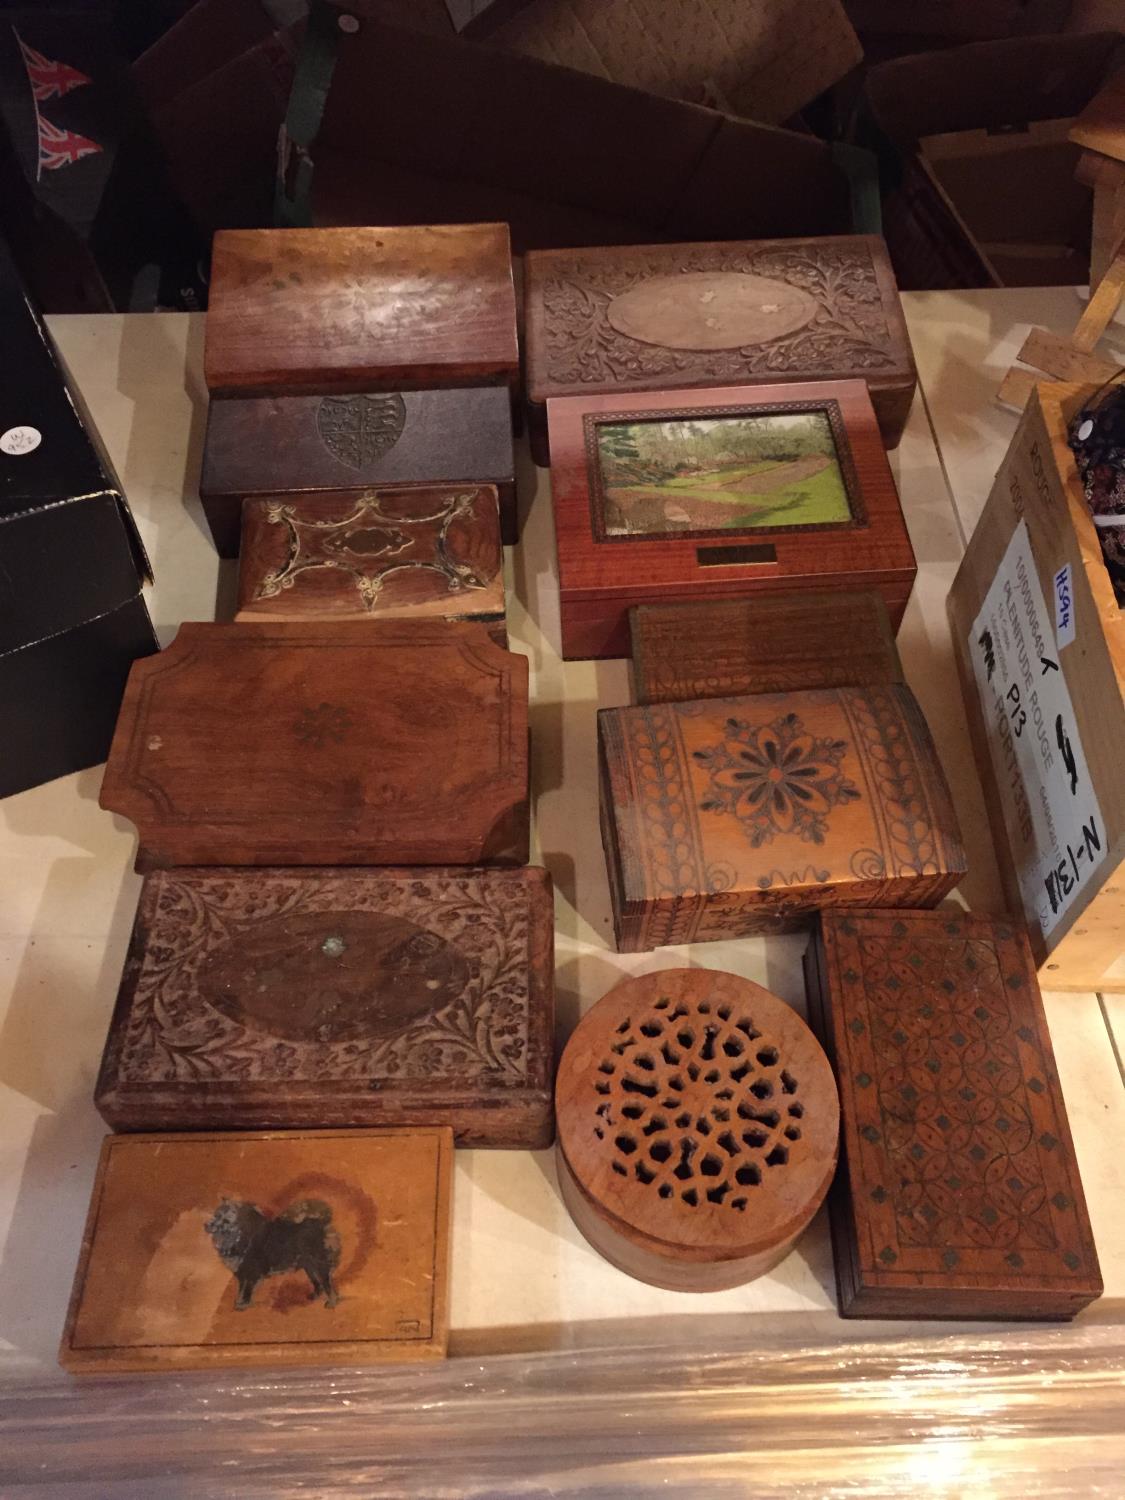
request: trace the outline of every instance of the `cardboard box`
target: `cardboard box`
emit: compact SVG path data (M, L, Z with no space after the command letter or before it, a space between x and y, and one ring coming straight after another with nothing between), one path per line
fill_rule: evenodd
M844 0L846 12L854 25L863 36L908 35L944 44L1058 32L1068 21L1072 5L1083 0ZM1102 5L1114 0L1100 0Z
M717 111L656 96L487 46L386 25L363 16L356 32L341 32L332 83L313 148L312 215L316 225L509 222L514 249L677 240L737 239L847 231L850 221L847 183L828 146L814 137L733 118ZM280 31L168 99L152 116L177 188L201 224L213 228L270 223L279 126L284 118L300 34Z
M141 592L150 569L126 502L108 459L86 421L41 319L28 301L6 248L0 243L0 345L6 354L0 370L0 679L0 722L4 727L0 759L0 797L100 762L106 757L130 666L136 658L156 652L157 644Z
M1030 37L979 43L895 60L871 68L865 85L873 122L901 156L902 180L886 198L884 231L900 284L905 287L1071 284L1087 281L1090 240L1090 194L1075 178L1080 151L1067 137L1074 118L1094 95L1120 50L1120 39L1111 33L1094 36Z
M1094 388L1044 383L1032 396L953 584L947 606L974 750L985 791L1008 903L1024 915L1042 984L1049 989L1125 991L1125 617L1117 605L1067 439L1067 424Z
M709 105L764 123L778 124L790 118L860 63L864 53L839 0L655 0L531 0L512 19L490 30L490 40L498 46L656 94Z

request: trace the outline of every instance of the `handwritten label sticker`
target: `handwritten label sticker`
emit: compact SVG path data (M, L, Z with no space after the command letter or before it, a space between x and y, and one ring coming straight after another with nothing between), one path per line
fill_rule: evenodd
M1075 622L1074 599L1069 562L1054 575L1055 611L1055 629L1056 643L1060 651L1075 641Z
M42 435L39 430L31 426L22 425L12 427L0 435L0 452L10 456L23 456L37 449L42 441Z
M1026 521L1019 522L973 624L969 640L970 656L985 715L986 733L1027 920L1048 937L1084 891L1092 873L1105 859L1105 826L1090 775L1064 673L1057 658L1064 639L1060 628L1057 646L1050 632L1050 619L1031 550ZM1073 640L1073 592L1066 578L1070 632ZM1059 576L1055 577L1056 610L1059 604Z

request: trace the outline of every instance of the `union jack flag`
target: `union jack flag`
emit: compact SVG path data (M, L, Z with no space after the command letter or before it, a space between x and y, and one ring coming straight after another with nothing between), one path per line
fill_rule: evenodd
M25 68L35 101L41 101L62 96L74 89L90 83L89 77L67 64L49 59L34 48L25 43L13 26L13 32L20 48Z
M100 152L102 148L99 144L75 132L58 128L40 114L39 121L39 164L41 169L52 170L72 164L80 159Z

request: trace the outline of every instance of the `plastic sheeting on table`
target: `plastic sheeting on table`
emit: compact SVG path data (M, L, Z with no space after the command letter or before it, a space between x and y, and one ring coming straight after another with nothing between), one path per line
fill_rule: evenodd
M74 1500L217 1496L260 1497L502 1497L745 1497L761 1500L865 1496L1035 1497L1125 1493L1125 1327L1099 1325L895 1339L862 1338L836 1346L808 1347L783 1341L764 1349L654 1345L612 1350L462 1358L431 1366L394 1369L72 1379L0 1383L0 1495L9 1500L31 1495Z

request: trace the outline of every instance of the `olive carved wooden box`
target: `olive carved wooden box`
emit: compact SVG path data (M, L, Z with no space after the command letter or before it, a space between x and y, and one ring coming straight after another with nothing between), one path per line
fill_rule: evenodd
M217 395L311 395L497 384L516 390L519 368L513 274L507 224L483 224L221 230L214 236L203 367L208 390Z
M100 805L130 818L139 830L138 869L202 865L524 864L528 856L528 659L498 648L483 625L431 620L184 624L169 648L132 669L102 785Z
M797 930L820 908L842 906L926 907L936 905L966 872L959 826L932 739L913 695L901 684L602 709L598 722L602 832L619 951L642 951L666 945Z
M239 621L326 619L442 619L472 621L485 625L499 645L506 647L503 565L496 492L490 486L318 496L289 501L245 500L239 568Z
M453 1144L448 1128L389 1129L374 1131L319 1131L111 1136L103 1142L59 1356L60 1363L77 1374L283 1366L347 1366L441 1358L447 1347Z
M553 1136L553 920L550 877L542 869L180 869L146 877L95 1094L96 1106L112 1128L123 1130L449 1125L459 1146L543 1148Z
M1069 1319L1102 1292L1101 1277L1030 948L1018 920L953 911L915 912L825 912L804 961L811 1020L835 1065L841 1104L841 1168L829 1200L840 1312L848 1317Z
M547 403L552 440L551 485L558 555L562 655L567 659L624 656L629 652L628 610L645 604L861 589L880 593L894 627L900 623L916 576L916 562L903 511L867 389L860 380L829 381L608 395L579 394ZM807 632L821 629L811 596Z
M339 395L212 398L209 406L199 487L201 503L218 552L226 558L238 555L242 502L249 497L294 500L318 493L354 493L357 498L379 486L399 490L442 485L497 487L504 542L514 544L519 538L510 394L503 386L409 391L368 391ZM417 501L420 512L426 504L424 494Z
M866 380L887 447L898 443L912 403L917 377L901 304L884 242L874 235L822 238L531 251L525 258L526 388L533 455L545 467L554 457L554 433L548 440L546 402L558 397L847 378Z

